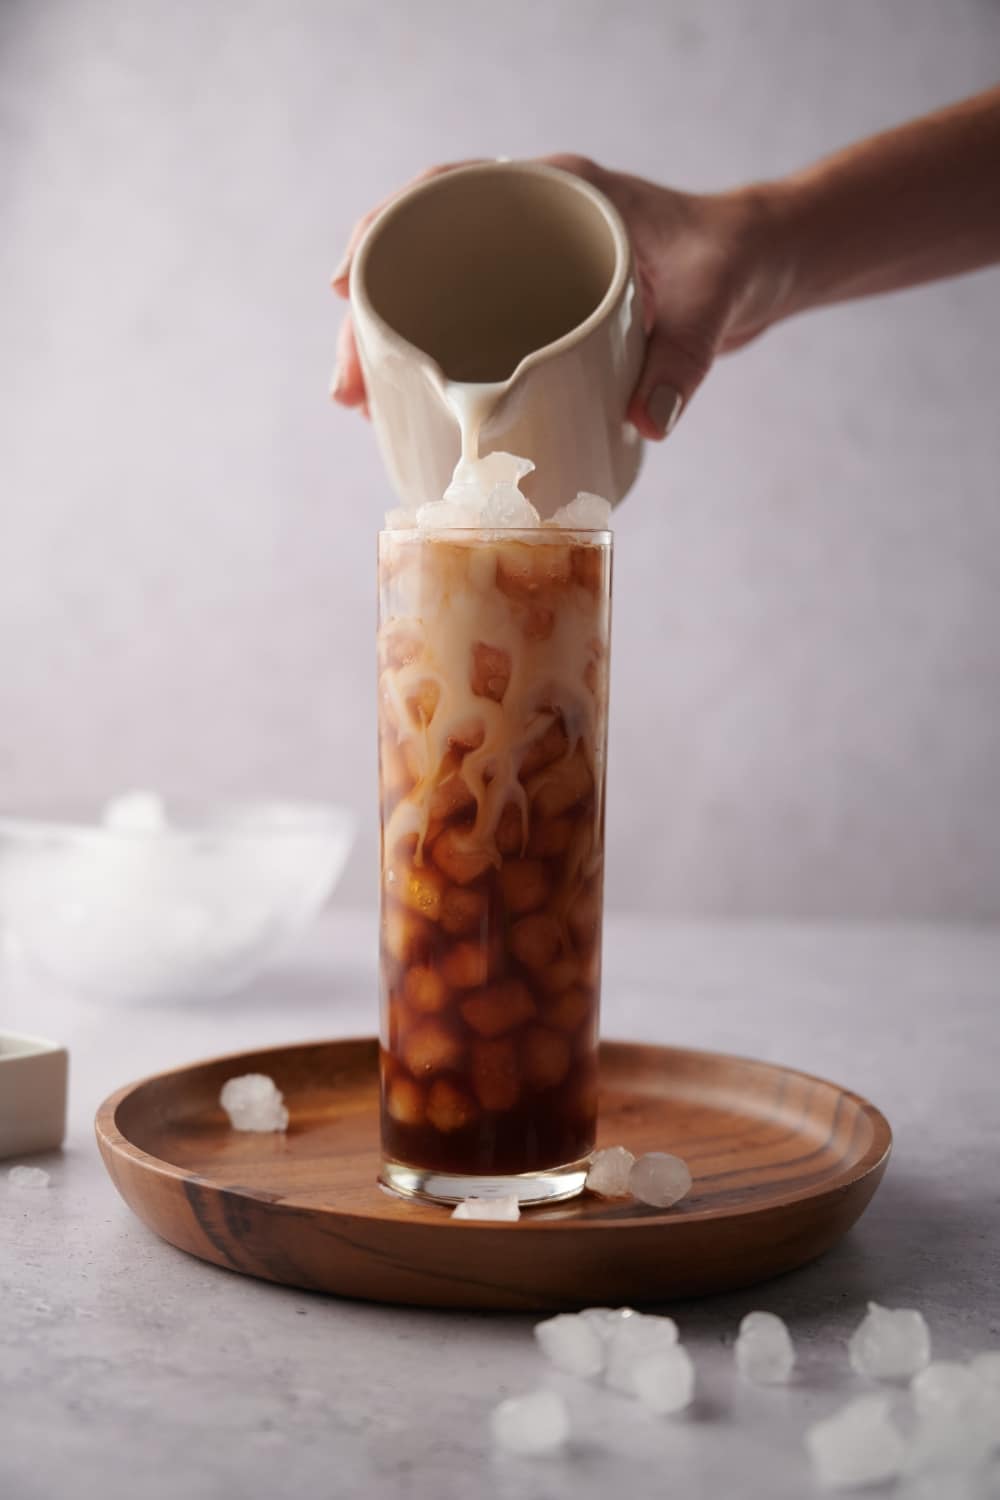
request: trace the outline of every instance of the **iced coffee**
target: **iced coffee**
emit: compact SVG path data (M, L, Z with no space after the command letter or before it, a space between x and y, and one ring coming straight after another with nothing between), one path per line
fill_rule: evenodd
M385 531L379 542L379 712L381 825L381 1043L383 1182L399 1191L449 1201L482 1191L516 1191L523 1202L560 1198L579 1191L595 1136L603 865L603 803L607 724L611 545L608 533L545 527L528 531Z

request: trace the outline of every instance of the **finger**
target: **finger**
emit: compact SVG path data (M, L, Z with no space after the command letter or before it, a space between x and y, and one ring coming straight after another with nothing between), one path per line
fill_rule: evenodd
M338 295L347 298L349 291L349 276L354 254L368 227L395 195L394 194L380 202L357 221L351 231L346 249L331 277L331 286Z
M339 332L337 344L337 361L331 386L331 397L337 403L350 408L367 406L365 385L350 315L344 319Z
M596 185L604 175L604 170L594 160L575 153L555 153L536 159L543 164L557 167Z
M653 333L648 344L643 368L626 414L643 437L655 441L661 440L671 432L709 369L710 361L691 354L665 329L658 327Z
M423 170L407 183L387 196L358 220L351 231L346 249L331 277L331 284L337 295L348 297L350 269L358 246L369 226L384 209L404 192L421 183L471 163L466 161L434 165Z
M656 319L655 290L652 277L641 262L636 262L636 280L639 293L643 330L648 339L654 327Z

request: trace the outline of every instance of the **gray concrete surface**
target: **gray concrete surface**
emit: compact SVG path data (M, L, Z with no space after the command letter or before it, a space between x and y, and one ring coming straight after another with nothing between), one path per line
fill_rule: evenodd
M885 1180L861 1223L819 1263L754 1290L670 1307L696 1363L699 1398L691 1416L674 1421L646 1418L624 1399L557 1377L570 1403L576 1437L565 1458L535 1462L495 1460L487 1438L488 1413L498 1400L551 1378L534 1352L530 1318L445 1314L342 1302L259 1283L205 1265L156 1240L116 1197L91 1140L91 1116L106 1092L147 1072L244 1046L373 1029L374 921L342 912L323 923L282 971L223 1005L147 1011L84 1011L29 992L4 996L8 1025L55 1030L72 1048L71 1130L64 1155L41 1158L54 1177L45 1193L13 1193L0 1170L0 1490L5 1500L267 1500L297 1494L377 1500L606 1500L612 1493L691 1500L806 1500L815 1493L802 1446L803 1428L866 1387L848 1373L845 1342L870 1299L925 1309L937 1355L963 1357L1000 1344L995 1026L1000 968L1000 931L923 926L658 926L647 919L612 920L607 945L605 1033L758 1054L834 1078L878 1102L894 1126L897 1145ZM734 1380L731 1348L740 1316L758 1306L788 1318L800 1353L796 1378L788 1389L749 1389ZM1000 1472L964 1492L952 1481L893 1491L903 1500L965 1500L1000 1495Z

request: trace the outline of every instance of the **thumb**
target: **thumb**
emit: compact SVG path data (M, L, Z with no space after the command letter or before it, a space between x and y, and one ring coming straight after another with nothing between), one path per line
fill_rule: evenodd
M659 326L654 329L647 346L644 364L626 415L643 437L655 441L661 440L670 433L709 369L710 359L700 359L686 351L669 331Z

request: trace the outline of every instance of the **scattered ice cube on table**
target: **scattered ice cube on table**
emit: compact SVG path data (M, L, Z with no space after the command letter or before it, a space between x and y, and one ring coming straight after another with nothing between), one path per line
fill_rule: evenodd
M607 1345L605 1380L610 1387L629 1395L636 1395L635 1372L640 1361L674 1346L678 1340L677 1324L670 1318L634 1313L630 1317L622 1319L609 1338Z
M268 1075L250 1073L229 1079L220 1092L220 1104L229 1117L233 1128L240 1131L259 1132L285 1131L289 1117L281 1092Z
M629 1186L632 1194L642 1202L659 1207L670 1207L686 1196L692 1185L692 1178L688 1166L681 1158L662 1152L649 1152L639 1157L630 1171Z
M578 1316L592 1326L605 1343L609 1341L614 1333L626 1320L641 1316L632 1309L627 1307L616 1309L597 1307L582 1309Z
M786 1383L789 1379L795 1362L795 1351L787 1326L781 1318L771 1312L755 1311L746 1315L741 1322L735 1346L735 1359L740 1375L753 1383L770 1384Z
M612 506L606 499L595 494L581 491L574 499L556 511L547 524L568 529L587 530L607 530L611 526Z
M50 1174L45 1170L37 1167L17 1165L8 1170L8 1183L13 1188L34 1190L48 1188L50 1184Z
M593 1323L581 1315L560 1314L536 1325L534 1331L535 1337L546 1358L561 1371L585 1378L595 1376L603 1370L605 1362L605 1350L604 1339Z
M677 1344L639 1359L633 1371L633 1388L640 1401L651 1410L663 1414L679 1412L690 1404L694 1392L695 1376L693 1364L687 1351L682 1345Z
M914 1376L910 1384L910 1390L916 1412L921 1418L932 1418L940 1415L956 1418L976 1400L980 1386L975 1374L970 1368L956 1361L933 1361Z
M564 1446L569 1436L569 1416L565 1401L557 1392L546 1390L539 1390L501 1402L491 1414L491 1425L494 1443L506 1451L527 1456L553 1452Z
M907 1455L907 1467L912 1472L946 1468L953 1470L974 1467L983 1461L1000 1439L1000 1386L992 1389L981 1380L972 1366L953 1361L934 1361L912 1379L910 1389L919 1424Z
M102 814L102 823L105 828L117 832L144 834L162 833L168 826L163 800L157 793L143 790L136 790L119 795L106 804Z
M586 1189L600 1196L610 1198L630 1197L629 1175L636 1159L633 1153L620 1145L596 1151L593 1155L586 1180Z
M851 1401L833 1416L808 1427L805 1442L820 1483L830 1489L854 1489L883 1482L900 1474L904 1457L904 1440L889 1418L889 1398L879 1395L869 1395Z
M520 1218L520 1207L517 1195L512 1193L493 1197L483 1197L471 1196L465 1199L455 1207L451 1215L452 1219L470 1220L515 1221Z
M851 1366L857 1373L877 1379L900 1379L912 1377L930 1362L930 1336L924 1316L916 1309L888 1309L869 1301L867 1314L849 1340L849 1355Z

